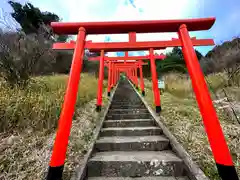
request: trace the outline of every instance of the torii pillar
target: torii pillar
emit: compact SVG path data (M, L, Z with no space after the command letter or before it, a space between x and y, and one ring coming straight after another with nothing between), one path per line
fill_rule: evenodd
M101 55L99 67L99 73L98 86L97 101L96 107L96 111L99 112L101 111L102 103L102 94L103 88L104 72L104 50L101 50Z

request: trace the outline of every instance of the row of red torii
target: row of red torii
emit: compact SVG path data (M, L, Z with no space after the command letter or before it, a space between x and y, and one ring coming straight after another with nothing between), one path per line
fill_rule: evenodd
M129 69L128 65L131 64L132 70L127 74L130 79L133 79L134 86L138 87L137 68L139 68L140 72L140 78L142 94L145 94L144 88L144 84L142 72L142 67L143 63L140 67L138 63L132 62L135 61L150 60L151 66L151 70L153 86L154 97L156 109L156 113L159 113L161 111L160 94L159 95L157 76L155 64L155 60L162 60L166 57L163 54L155 56L153 48L149 49L149 55L145 56L128 56L128 52L125 52L125 57L108 57L104 56L104 52L111 52L116 50L113 42L111 45L115 49L107 49L101 50L102 55L101 53L100 57L93 57L88 60L95 61L100 61L99 72L98 94L97 95L97 111L101 111L102 101L103 78L104 72L104 61L107 61L109 64L108 69L109 67L108 90L108 94L110 94L110 90L117 84L116 78L120 75L119 67L121 64L121 72ZM180 40L173 37L171 41L168 41L142 42L144 43L148 43L150 48L153 44L154 42L157 49L165 49L164 44L168 44L168 46L172 47L176 47L180 46ZM214 41L211 39L197 39L194 37L191 38L193 46L201 46L214 45ZM53 49L67 50L71 50L75 48L75 41L70 41L70 43L56 43L53 45ZM92 43L92 41L87 41L85 47L85 48L89 48L90 51L97 51L99 48L96 50L92 48L92 44L97 44L98 46L102 46L106 44ZM136 33L131 32L133 33L129 33L129 42L136 42ZM142 49L145 47L141 46L139 47ZM116 77L114 72L116 71L117 75ZM127 68L123 70L123 66ZM140 48L136 46L137 50ZM124 62L120 63L122 59ZM127 43L122 43L123 45ZM153 55L153 58L150 56Z
M145 63L141 60L149 60L151 69L153 91L156 109L156 113L161 112L160 96L157 79L157 75L155 63L155 59L161 60L165 58L163 54L154 56L154 50L164 49L168 47L182 47L185 62L192 82L192 86L195 93L197 102L200 110L205 128L216 164L219 174L223 180L239 180L226 142L215 110L202 72L193 46L203 46L214 45L213 39L202 39L190 38L189 31L207 30L211 28L215 21L215 18L201 18L199 19L169 20L145 21L130 21L108 22L93 22L71 23L55 22L51 23L54 32L58 34L65 34L72 35L77 34L77 38L76 42L72 41L69 43L55 43L52 49L73 49L74 51L72 63L67 87L63 105L59 121L57 134L54 145L49 168L47 178L49 180L61 179L63 170L71 127L78 90L82 65L83 61L84 49L88 49L91 52L101 52L99 57L90 58L90 60L100 61L99 66L98 95L97 93L97 110L100 111L102 104L102 95L104 75L104 66L108 66L108 95L110 95L110 90L118 83L120 72L124 72L136 87L138 87L138 80L137 69L139 69L140 77L140 85L143 95L145 94L142 67ZM180 39L174 39L166 41L150 41L136 42L136 33L154 33L156 32L177 32ZM85 40L87 34L126 34L127 32L129 36L129 42L104 42L96 43ZM140 51L142 50L149 51L149 56L128 56L128 51ZM119 51L125 51L125 57L108 57L104 55L107 52L116 52Z

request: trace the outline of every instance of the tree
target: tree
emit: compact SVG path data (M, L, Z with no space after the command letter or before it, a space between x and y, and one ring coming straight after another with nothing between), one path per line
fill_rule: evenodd
M159 75L161 74L170 72L175 71L185 73L186 71L185 63L183 59L178 54L174 54L173 52L167 54L165 59L163 60L156 60L156 67Z
M174 47L171 53L174 55L178 56L179 58L184 59L182 51L183 50L178 47ZM195 52L199 61L200 61L203 56L199 51L195 49Z
M11 15L20 25L23 31L27 34L38 33L40 28L44 27L45 30L49 37L52 35L51 29L50 27L50 23L54 21L56 22L60 21L60 20L59 16L53 13L49 12L41 12L39 8L34 7L31 3L27 3L23 5L17 2L11 1L11 0L7 2L11 5L12 9L13 7L13 13L12 11ZM64 35L60 35L62 36L57 36L57 40L63 42L67 40L68 36Z
M201 60L203 56L199 51L195 49L196 54L199 61Z
M31 76L34 75L44 74L51 73L54 66L55 61L55 57L53 52L50 47L51 47L51 43L47 42L44 37L40 33L38 34L26 35L23 33L10 32L0 33L0 77L4 78L11 86L18 85L24 87L29 81Z
M186 73L187 71L187 70L184 59L182 49L178 47L174 47L171 52L170 52L166 54L166 58L163 60L156 60L156 67L159 75L163 73L167 73L170 72L175 71L183 73ZM199 51L195 50L197 56L199 60L202 58L202 54Z
M183 59L183 55L182 50L178 47L174 47L172 51L169 55L171 56L172 55L177 56L181 59Z

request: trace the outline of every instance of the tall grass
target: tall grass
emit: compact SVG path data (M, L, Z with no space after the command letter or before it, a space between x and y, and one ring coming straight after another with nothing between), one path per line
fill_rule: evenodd
M65 92L68 76L66 75L57 75L53 76L37 77L32 79L31 83L24 89L17 87L13 89L9 88L2 80L0 90L1 118L0 125L2 129L0 135L0 179L9 179L7 180L43 179L46 174L52 150L55 134L55 128L57 124ZM95 112L95 100L97 93L98 82L96 76L84 73L81 76L77 102L70 135L69 140L67 155L64 172L64 179L69 179L74 171L76 166L83 161L84 155L87 151L93 139L92 135L101 114ZM104 105L108 103L103 95ZM104 89L106 86L106 81L104 81ZM103 113L105 106L103 106Z
M193 95L193 90L190 77L187 76L183 74L175 73L171 73L173 74L169 74L163 77L164 80L166 85L165 90L166 91L178 97L188 97L192 95ZM227 83L227 78L225 74L223 73L214 73L216 74L211 74L205 77L209 90L210 91L214 93L223 88Z
M68 76L66 75L56 75L52 76L38 77L32 79L31 83L24 89L18 87L10 88L4 81L0 81L0 132L4 132L14 130L32 129L33 130L51 129L56 127L60 113L66 87ZM77 106L80 106L88 102L96 97L97 88L97 78L91 75L82 73L77 102Z

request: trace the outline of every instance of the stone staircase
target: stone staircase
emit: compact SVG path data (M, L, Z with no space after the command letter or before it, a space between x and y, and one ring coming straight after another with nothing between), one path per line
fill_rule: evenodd
M129 180L133 179L140 180L189 180L184 169L184 165L183 160L178 157L171 149L169 139L164 135L162 130L158 127L150 113L127 80L121 80L114 94L109 110L103 123L103 125L98 138L94 146L93 152L87 163L87 170L85 179L94 180Z

